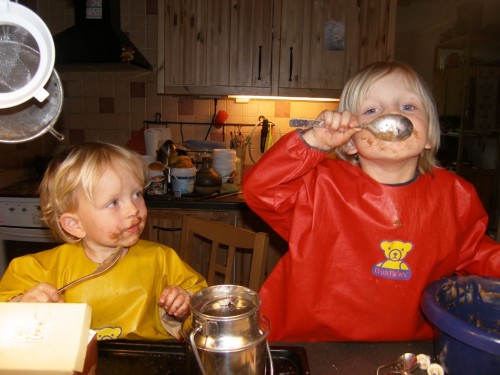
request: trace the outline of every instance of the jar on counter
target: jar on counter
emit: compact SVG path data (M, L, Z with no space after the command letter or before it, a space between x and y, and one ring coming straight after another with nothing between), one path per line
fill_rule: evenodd
M236 169L236 149L213 149L213 157L212 166L220 175L223 183L229 182L229 179L231 179Z
M166 192L166 187L164 171L164 165L159 162L155 162L148 165L148 186L146 192L150 195L164 195Z
M194 192L205 195L214 193L219 192L222 184L222 179L220 175L215 168L213 168L211 163L212 159L208 157L202 157L202 164L200 170L196 174L196 179L194 185Z

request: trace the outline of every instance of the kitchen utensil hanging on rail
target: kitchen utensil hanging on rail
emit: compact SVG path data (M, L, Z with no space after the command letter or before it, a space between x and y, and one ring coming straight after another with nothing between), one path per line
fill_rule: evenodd
M259 123L255 124L250 134L248 148L248 154L251 160L255 165L256 161L253 154L257 150L252 147L252 142L253 138L256 128L261 127L260 139L260 143L258 151L262 154L265 152L274 144L276 140L273 139L273 133L276 128L279 133L279 139L282 135L281 129L275 124L267 119L265 116L261 115L259 118Z

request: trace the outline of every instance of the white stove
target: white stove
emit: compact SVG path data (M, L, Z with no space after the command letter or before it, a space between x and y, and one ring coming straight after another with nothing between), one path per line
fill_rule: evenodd
M0 197L0 226L9 227L14 227L37 228L43 227L40 210L39 199L35 197Z
M9 241L15 241L15 252L23 254L23 250L18 248L32 248L28 244L40 243L47 244L42 246L48 248L52 247L49 243L55 244L59 242L52 235L51 231L45 226L41 220L41 215L38 197L36 195L36 188L33 190L32 183L28 186L27 183L20 185L15 185L6 189L0 189L0 275L2 275L11 259L8 255L7 246ZM26 250L24 253L29 253L34 251ZM27 243L20 245L17 242Z

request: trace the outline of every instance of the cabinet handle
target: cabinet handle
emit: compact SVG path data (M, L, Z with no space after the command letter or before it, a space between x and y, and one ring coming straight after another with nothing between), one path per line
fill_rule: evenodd
M180 231L183 229L180 227L173 227L167 228L155 226L152 226L153 229L157 229L161 231L173 232L176 231Z
M258 69L258 80L261 80L261 71L262 55L262 46L259 46L259 52Z
M289 68L289 81L292 81L293 63L293 47L290 47L290 51Z

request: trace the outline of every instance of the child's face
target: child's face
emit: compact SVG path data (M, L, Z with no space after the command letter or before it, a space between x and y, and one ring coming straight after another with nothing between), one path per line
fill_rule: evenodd
M119 174L109 168L95 186L94 202L90 202L85 195L81 193L78 210L76 214L84 231L83 241L90 248L94 250L105 247L117 248L117 246L130 247L137 242L144 228L147 215L147 211L143 195L143 186L134 181L133 176L125 171Z
M379 116L390 114L398 114L403 115L410 119L414 127L414 132L411 137L404 141L398 142L390 142L377 139L369 131L365 130L358 133L352 138L360 159L364 158L368 160L392 160L417 159L422 151L431 147L428 141L428 115L419 97L408 88L404 76L399 72L394 72L374 82L368 91L366 97L361 101L358 116L358 123L369 123Z

